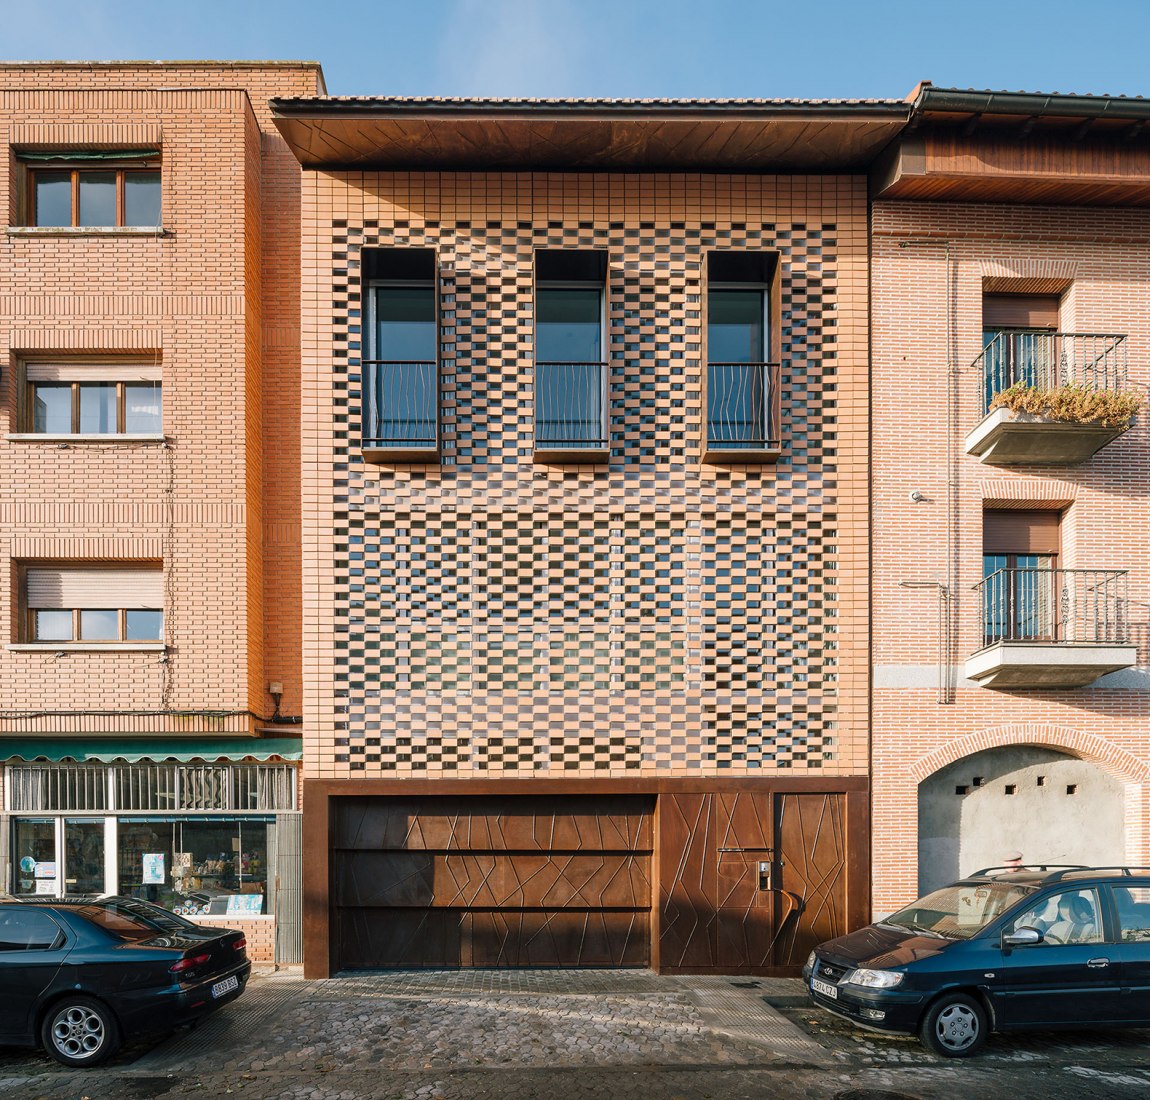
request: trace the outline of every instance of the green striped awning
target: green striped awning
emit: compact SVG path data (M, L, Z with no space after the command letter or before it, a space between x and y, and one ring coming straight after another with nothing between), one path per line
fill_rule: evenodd
M54 738L16 739L0 738L0 760L32 762L170 762L265 761L275 758L292 761L302 759L302 741L297 738L204 738L130 739L68 739Z

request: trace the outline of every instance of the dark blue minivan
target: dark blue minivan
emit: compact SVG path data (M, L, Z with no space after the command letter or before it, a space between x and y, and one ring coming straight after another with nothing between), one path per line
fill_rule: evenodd
M928 1049L947 1057L967 1057L979 1051L991 1031L1101 1027L1150 1027L1150 867L1043 867L989 868L927 895L882 921L817 946L802 971L813 1003L867 1028L917 1034Z

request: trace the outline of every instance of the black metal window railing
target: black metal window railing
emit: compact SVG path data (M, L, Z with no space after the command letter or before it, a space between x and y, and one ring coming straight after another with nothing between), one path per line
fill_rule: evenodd
M983 412L988 411L995 395L1018 383L1043 389L1053 389L1074 384L1097 390L1124 392L1128 389L1126 336L1117 334L1086 334L1015 330L1003 330L996 333L985 346L973 365L979 388L979 399Z
M438 443L438 399L437 364L433 361L399 361L365 360L363 365L362 443L364 447L422 449L434 450Z
M537 362L536 367L535 392L535 439L537 447L554 450L605 449L608 444L604 407L606 384L606 364L602 362Z
M741 363L713 362L708 365L707 436L709 448L725 450L763 450L777 447L780 441L781 407L780 364L774 363Z
M984 578L975 588L980 593L983 645L1005 642L1104 643L1123 644L1129 640L1127 582L1127 570L1056 569L1001 569Z

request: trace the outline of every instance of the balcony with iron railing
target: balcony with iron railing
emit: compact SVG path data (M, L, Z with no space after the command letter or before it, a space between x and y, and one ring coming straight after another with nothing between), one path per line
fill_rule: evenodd
M713 362L708 365L707 396L707 429L706 452L708 458L730 461L762 461L777 458L781 452L781 400L780 367L779 363L745 362Z
M603 461L608 457L610 449L606 418L607 364L602 362L538 362L536 366L535 391L535 457L544 461Z
M965 439L965 450L987 465L1072 465L1085 461L1125 431L1140 403L1129 386L1127 344L1125 335L1066 333L1025 330L1004 330L996 333L971 366L981 420Z
M437 457L439 444L438 419L439 396L437 363L431 361L399 361L363 360L362 399L362 455L369 460L390 460L426 461Z
M981 647L966 660L965 677L987 688L1064 688L1085 686L1101 676L1136 664L1137 650L1130 640L1128 617L1127 570L1025 568L997 570L976 585Z

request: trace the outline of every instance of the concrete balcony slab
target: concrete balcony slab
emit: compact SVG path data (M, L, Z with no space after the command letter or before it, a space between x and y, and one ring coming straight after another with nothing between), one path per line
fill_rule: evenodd
M1026 642L997 642L974 653L965 662L964 675L981 686L1000 689L1039 688L1063 689L1086 686L1106 674L1135 666L1138 651L1134 645L1111 643L1075 643L1030 641Z
M1055 420L1047 417L1004 409L994 409L965 437L965 452L979 458L982 463L995 466L1034 465L1068 466L1083 463L1123 432L1098 422L1083 424Z

